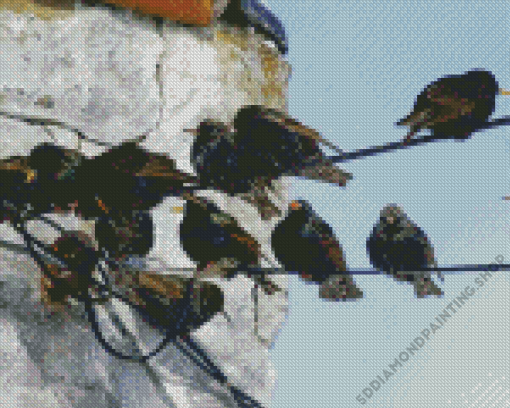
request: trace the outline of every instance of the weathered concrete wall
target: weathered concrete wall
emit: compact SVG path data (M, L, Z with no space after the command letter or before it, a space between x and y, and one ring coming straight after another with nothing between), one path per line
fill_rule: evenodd
M9 0L0 2L0 111L28 116L57 120L82 131L91 139L114 144L146 134L145 147L153 151L168 153L183 170L192 171L188 154L193 139L181 129L195 127L206 117L225 121L232 120L238 108L245 104L263 104L270 107L284 109L289 67L276 50L260 36L218 24L205 28L185 28L169 21L157 26L152 19L126 10L113 10L107 7L90 7L71 2L30 2ZM233 401L225 390L193 366L175 347L170 346L146 365L122 361L106 354L96 340L78 305L65 312L50 315L40 302L40 273L27 255L0 248L0 317L1 343L0 399L13 407L106 407L171 406L214 407L233 406ZM267 406L275 377L268 356L267 344L273 341L285 318L288 298L283 293L270 296L260 295L260 333L268 342L262 344L253 334L253 305L250 280L241 277L221 284L225 292L227 313L233 318L232 324L219 315L192 335L211 353L232 382ZM0 156L25 155L36 145L44 141L52 141L94 156L106 150L89 141L79 141L75 133L57 127L30 126L14 119L0 118ZM156 242L149 256L164 267L193 266L180 247L177 230L182 216L169 211L183 202L175 198L169 198L153 211L156 227ZM273 258L269 243L271 228L280 219L261 221L255 209L239 199L217 193L207 192L221 207L235 216L261 243L267 256ZM78 228L93 235L93 223L80 221L73 216L52 216L68 228ZM134 327L142 345L158 342L160 334L145 327ZM31 233L48 242L56 237L55 232L33 221L30 227ZM273 197L282 210L286 210L287 196L284 180L278 180ZM20 237L7 225L1 224L0 239L21 243ZM286 287L286 277L274 278L280 286Z

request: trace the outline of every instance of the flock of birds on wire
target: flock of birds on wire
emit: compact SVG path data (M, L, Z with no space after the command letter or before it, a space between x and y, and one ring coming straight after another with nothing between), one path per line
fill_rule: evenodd
M154 227L150 211L169 195L185 199L184 217L180 226L180 242L183 249L198 266L194 280L139 271L129 296L134 308L156 327L182 335L199 327L224 309L223 291L213 283L200 281L199 277L218 277L229 279L239 273L245 273L268 295L280 290L263 272L255 273L262 259L261 246L234 218L206 199L195 195L196 190L215 189L230 195L237 195L256 206L262 218L267 219L280 214L266 194L271 182L283 175L309 178L344 187L353 175L338 168L322 152L321 145L335 148L317 132L273 109L252 105L240 109L231 125L205 119L197 129L185 130L196 136L190 153L196 176L179 171L173 160L164 155L150 153L138 146L137 142L126 142L96 157L88 158L78 152L47 143L36 146L28 157L11 157L0 162L0 223L10 223L17 228L45 214L73 209L80 218L96 221L95 244L76 232L65 233L46 249L58 262L43 261L41 280L43 299L47 305L65 304L70 297L96 302L90 292L97 284L92 273L102 258L118 263L132 256L146 256L152 248ZM272 231L272 248L284 271L297 272L303 281L318 285L320 298L331 300L354 300L364 297L347 268L342 248L332 229L305 200L297 200L290 203L288 214ZM493 75L485 70L473 70L461 75L444 77L428 85L417 98L413 112L397 123L411 128L404 142L423 129L430 129L437 139L466 139L485 124L494 111L496 93L502 93ZM433 248L425 233L397 205L389 205L382 209L379 220L367 240L367 252L373 266L398 280L412 283L417 297L442 296L442 291L432 280L430 271L412 272L435 266Z

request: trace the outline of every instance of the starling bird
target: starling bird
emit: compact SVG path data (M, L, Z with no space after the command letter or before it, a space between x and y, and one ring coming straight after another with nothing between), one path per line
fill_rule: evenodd
M110 150L97 157L83 160L76 170L75 194L78 199L77 211L83 218L98 218L112 211L126 213L135 210L147 210L160 203L168 195L180 195L187 190L186 184L198 182L196 177L177 170L173 160L165 156L150 153L139 147L136 142L126 142L121 145Z
M83 233L77 232L69 232L56 240L50 247L50 253L65 262L65 267L55 264L49 263L45 264L45 269L41 280L42 286L43 301L48 305L57 307L66 304L69 297L82 298L89 295L89 289L93 284L92 274L97 264L99 257L92 244Z
M183 249L193 261L198 263L197 273L195 277L197 281L203 276L217 276L229 279L236 275L238 271L251 266L257 266L261 257L261 248L259 243L247 232L240 226L234 218L220 210L216 205L198 197L188 200L184 209L184 217L180 227L180 240ZM269 295L281 289L279 288L263 275L250 276L255 283L255 292L259 286ZM255 331L258 336L258 312L255 304ZM201 294L194 291L194 297L199 299ZM201 282L196 282L196 288L200 289ZM258 299L256 293L254 299Z
M342 186L344 186L353 176L336 167L333 162L325 159L318 145L323 144L340 152L338 148L325 139L316 131L303 125L285 114L276 110L256 105L250 105L238 110L234 122L236 144L243 147L245 163L251 168L255 167L261 171L265 170L271 179L284 175L294 175L322 181ZM311 160L317 160L317 164L302 169L302 165Z
M73 181L72 175L73 167L79 158L73 151L48 143L44 143L34 147L28 157L13 157L0 161L0 217L1 221L11 220L16 217L28 218L42 214L67 208L72 200L71 194Z
M202 198L194 197L187 200L184 210L184 217L180 227L180 241L183 249L194 262L198 263L198 270L210 275L229 278L235 275L235 271L248 267L258 265L261 257L261 246L248 232L243 229L233 217L223 212L215 205ZM271 285L264 281L263 287L267 293L271 293Z
M212 319L218 313L223 312L224 298L221 289L215 284L208 282L202 282L200 288L199 305L198 309L194 308L192 303L193 293L196 289L193 285L192 280L174 276L164 276L145 272L136 274L135 282L129 296L135 308L150 324L166 333L171 332L176 336L187 335L190 331L195 330Z
M421 94L417 97L413 111L406 117L400 120L397 125L409 126L410 130L406 138L408 142L413 135L423 129L431 129L434 136L440 139L452 138L461 140L469 138L471 134L484 125L495 110L495 97L497 93L509 95L508 91L498 89L498 84L492 73L478 68L467 72L462 75L451 75L438 79L427 86Z
M191 151L191 161L202 184L213 187L231 195L240 194L244 200L255 206L264 220L280 215L278 208L270 201L264 188L268 183L268 176L265 169L260 167L256 168L247 166L243 161L246 154L241 153L244 149L235 142L234 138L235 134L229 130L225 124L208 120L204 120L197 130L188 130L197 136Z
M347 269L342 249L331 227L314 211L309 203L303 200L292 201L289 207L289 212L286 218L277 225L272 234L271 240L274 253L286 270L299 272L302 279L306 281L321 285L319 296L324 299L331 300L341 300L354 299L363 297L363 292L357 287L351 276L346 273Z
M432 295L437 296L443 295L441 289L437 287L432 280L430 271L419 271L419 269L436 267L433 248L424 231L420 228L404 213L402 209L394 204L390 204L382 209L380 219L367 241L367 252L374 267L392 276L397 280L413 284L417 297L421 298Z
M96 223L95 230L95 237L100 249L105 251L108 258L112 258L118 261L127 256L135 255L139 256L143 256L149 253L154 243L154 236L153 238L154 227L150 212L146 211L132 210L134 211L120 212L115 211L111 214L102 216Z
M352 175L336 167L332 161L325 159L319 145L333 146L315 131L303 125L280 112L257 105L250 105L240 109L237 113L231 130L224 124L208 120L201 123L198 129L193 131L197 136L191 151L192 163L202 183L213 186L230 194L243 194L250 191L254 192L254 203L260 207L268 202L263 193L265 187L270 185L271 181L283 175L291 175L309 178L343 186L351 179ZM264 219L272 216L259 209ZM314 163L305 167L310 161Z

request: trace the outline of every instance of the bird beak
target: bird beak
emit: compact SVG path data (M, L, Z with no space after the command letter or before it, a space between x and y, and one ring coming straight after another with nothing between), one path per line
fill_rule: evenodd
M182 206L174 206L171 211L172 213L179 214L183 213L184 207Z
M499 89L499 92L497 92L501 95L510 95L510 90L503 89Z
M190 133L196 136L198 136L199 132L198 133L198 129L183 129L183 132Z
M386 222L389 224L393 224L395 220L394 217L390 216L388 217L386 217Z
M292 201L290 205L290 209L293 210L298 210L302 208L301 203L300 203L297 201Z

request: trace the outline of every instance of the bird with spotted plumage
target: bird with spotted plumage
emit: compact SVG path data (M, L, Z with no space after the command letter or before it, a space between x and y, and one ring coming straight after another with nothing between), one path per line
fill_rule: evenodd
M180 226L180 240L182 248L191 259L198 264L198 273L205 277L212 277L231 278L237 273L236 271L258 266L262 255L260 244L243 228L239 224L235 218L219 209L216 205L204 198L193 196L184 196L187 200L183 210L184 216ZM275 286L263 277L259 276L252 276L254 280L262 286L266 293L270 294L275 291Z
M64 262L65 266L60 265L56 263L45 262L41 277L42 297L44 304L58 310L67 303L70 296L78 299L89 296L89 291L94 285L92 274L99 260L99 254L95 249L91 240L87 235L79 231L70 231L55 240L53 244L49 247L49 253Z
M0 221L11 221L15 218L19 220L19 217L28 219L42 214L66 209L72 200L73 168L79 158L76 152L50 143L43 143L34 147L28 156L14 156L0 161Z
M118 146L113 147L101 155L91 158L85 158L75 171L75 189L74 193L78 201L76 210L79 215L85 218L100 218L105 214L110 215L114 212L123 212L125 215L134 210L141 211L148 210L160 203L167 196L179 196L184 192L196 188L197 178L177 169L174 161L165 155L154 154L140 147L137 142L126 142Z
M310 203L304 200L295 200L289 206L289 214L276 227L272 233L271 240L273 251L285 270L298 272L304 281L320 285L319 297L326 300L341 301L363 298L363 292L356 285L352 277L348 272L342 248L331 227L315 212Z
M282 290L263 274L250 274L249 269L258 267L262 257L261 246L232 216L222 211L214 204L201 197L188 197L184 209L184 217L180 225L180 240L182 248L191 259L198 264L194 277L194 294L196 310L200 301L201 278L216 277L230 279L235 276L241 271L246 271L247 276L251 278L255 283L252 294L255 300L255 332L258 336L258 287L262 288L267 295L271 295Z
M200 286L199 304L196 309L193 304L193 294L196 289L191 279L178 276L157 274L146 271L142 272L138 271L130 277L134 281L129 285L125 285L128 289L127 295L135 309L141 314L150 325L158 329L165 334L170 334L172 338L182 335L187 335L209 321L217 314L224 310L224 294L218 286L210 282L202 282ZM126 276L122 277L126 281Z
M252 193L252 204L256 205L264 220L280 214L272 209L264 190L270 186L272 181L282 176L297 176L343 186L352 178L351 174L336 167L332 161L326 158L320 148L321 144L341 152L338 148L325 139L316 131L303 125L282 112L258 105L248 105L238 110L232 126L208 119L204 120L196 130L189 130L197 136L191 149L191 160L197 174L203 184L210 185L231 195Z
M441 78L431 83L418 95L412 112L407 116L399 121L397 125L406 126L410 128L405 140L410 141L413 136L422 129L430 129L434 137L438 139L450 139L465 140L469 138L471 134L484 126L495 109L496 94L510 95L509 91L498 88L498 83L491 72L480 69L473 69L461 75L450 75Z
M394 204L389 204L381 210L380 218L367 240L367 252L373 266L383 272L392 276L395 280L412 284L418 298L433 296L442 296L444 292L433 282L430 271L420 271L420 269L437 267L432 244L423 230L406 215L402 208Z

